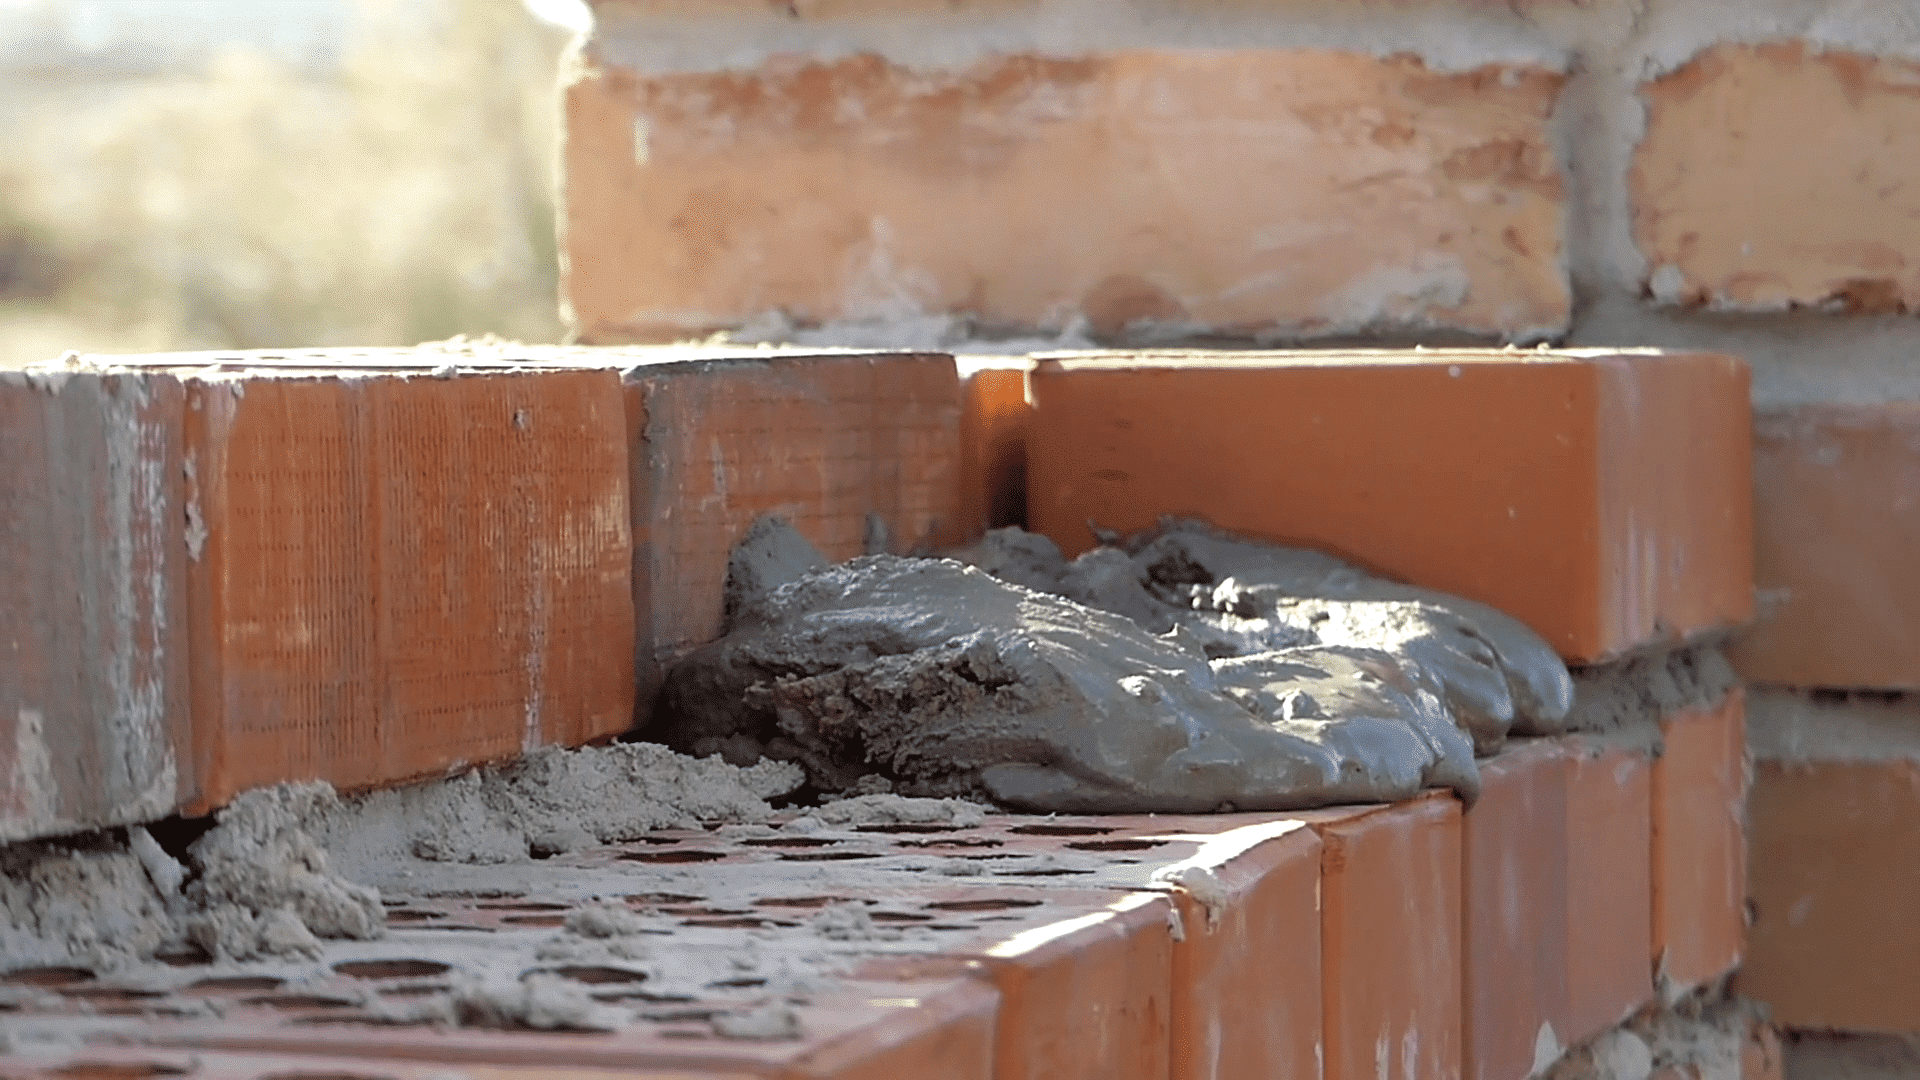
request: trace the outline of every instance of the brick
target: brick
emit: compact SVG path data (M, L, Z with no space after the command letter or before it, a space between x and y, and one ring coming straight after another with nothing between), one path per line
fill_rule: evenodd
M499 371L424 378L435 359L388 355L390 370L201 374L189 384L186 416L193 746L198 789L188 808L202 812L253 786L321 778L344 790L383 785L550 744L576 744L624 730L632 720L633 619L623 410L617 374L590 370Z
M1648 121L1630 172L1634 234L1649 266L1651 291L1659 300L1724 309L1763 310L1808 307L1883 314L1920 308L1920 196L1906 180L1920 167L1920 99L1912 93L1920 63L1786 41L1769 45L1714 45L1677 70L1641 87Z
M876 539L897 554L929 549L958 539L961 398L954 362L947 355L787 355L675 361L672 350L624 372L631 462L634 606L641 615L637 659L643 716L659 686L662 665L721 634L728 553L762 515L783 516L831 562L866 554Z
M1033 412L1026 398L1025 370L987 369L974 372L965 382L961 428L962 436L960 474L960 522L968 531L1026 524L1026 452Z
M991 326L1059 329L1083 321L1102 334L1140 328L1320 336L1388 328L1447 327L1514 338L1540 338L1564 328L1571 310L1562 241L1565 194L1547 123L1563 77L1539 67L1491 65L1453 74L1428 70L1417 58L1312 50L1147 48L1066 58L998 53L943 71L892 63L869 52L833 60L777 55L751 70L643 74L613 66L591 71L565 89L565 295L583 340L600 343L683 339L776 311L801 324L968 314ZM1287 191L1287 199L1246 199L1246 191Z
M1608 748L1576 740L1572 747L1567 806L1567 946L1568 1026L1562 1038L1569 1046L1615 1026L1652 997L1652 762L1634 749Z
M184 393L177 379L52 370L38 375L0 371L0 585L0 775L0 842L159 818L173 811L191 764L186 758L186 548L177 524L183 517L180 427Z
M892 962L867 969L868 974L944 973L963 969L951 966L957 961L991 979L1003 1002L995 1031L994 1080L1100 1080L1152 1080L1169 1076L1171 1040L1169 995L1172 983L1172 904L1166 897L1136 892L1113 901L1102 910L1014 933L974 957L963 951L936 959Z
M1802 687L1920 689L1920 570L1911 554L1920 547L1920 402L1872 406L1810 405L1760 415L1755 421L1755 582L1780 600L1730 652L1738 670L1750 681Z
M1645 351L1459 351L1230 354L1168 353L1042 359L1029 377L1035 411L1029 461L1029 522L1073 555L1095 542L1087 522L1127 532L1152 526L1162 515L1198 516L1226 529L1331 552L1377 573L1481 601L1523 620L1570 660L1589 664L1644 644L1741 622L1751 616L1751 419L1746 366L1727 356Z
M1324 1050L1321 992L1320 881L1322 842L1304 822L1279 820L1219 831L1219 824L1200 822L1205 840L1191 856L1156 868L1165 879L1197 883L1174 894L1184 933L1174 947L1172 971L1172 1070L1173 1080L1222 1080L1238 1076L1319 1078ZM1168 822L1157 833L1182 823Z
M1754 912L1748 956L1737 979L1739 992L1768 1004L1774 1021L1786 1027L1892 1033L1920 1030L1920 987L1912 974L1920 968L1920 866L1912 856L1920 836L1920 764L1904 758L1889 760L1762 762L1757 765L1751 801L1751 894Z
M1322 839L1322 964L1325 1053L1324 1074L1327 1080L1453 1080L1461 1075L1462 831L1459 802L1437 792L1395 806L1303 817L1313 822Z
M679 922L666 924L698 944L736 946L750 933L770 948L778 934L801 934L809 954L842 956L862 978L917 979L969 976L989 980L1000 992L995 1077L1162 1078L1168 1076L1175 900L1144 889L1154 866L1192 854L1207 842L1188 818L1029 818L995 815L980 827L936 823L830 828L735 838L698 830L655 832L644 841L558 856L544 865L563 872L697 863L698 874L674 881L671 895L627 898ZM890 943L858 936L830 942L799 926L830 902L865 904L878 926L909 926L925 933ZM516 913L436 899L425 905L435 927L560 925L564 912ZM1147 821L1178 836L1140 835L1139 826ZM1221 816L1207 833L1229 830L1238 821ZM1164 850L1177 856L1151 862L1140 853ZM930 873L929 859L947 868Z
M1655 965L1675 984L1687 988L1720 976L1740 963L1745 934L1746 856L1745 810L1747 766L1744 733L1744 692L1737 689L1718 707L1681 713L1663 720L1664 752L1652 765L1653 941Z
M1524 1080L1556 1058L1570 1038L1569 823L1570 758L1559 741L1542 740L1523 743L1481 764L1482 794L1464 815L1462 829L1464 928L1461 943L1463 952L1464 1070L1466 1080Z
M1086 889L1170 890L1181 930L1171 949L1171 1077L1319 1076L1324 1049L1321 992L1320 883L1322 844L1310 823L1293 816L1269 814L1206 814L1028 818L995 816L953 838L954 850L990 851L995 883L1027 886L1056 903ZM1039 863L1026 869L1002 861L1031 856ZM1337 811L1318 816L1321 823L1350 815ZM928 843L924 833L908 842Z

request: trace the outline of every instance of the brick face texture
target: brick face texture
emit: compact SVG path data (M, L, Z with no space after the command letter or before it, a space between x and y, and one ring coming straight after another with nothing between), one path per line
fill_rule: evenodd
M1920 63L1837 50L1815 52L1800 43L1716 46L1642 90L1649 120L1631 175L1635 237L1648 262L1654 293L1663 299L1737 309L1833 306L1858 314L1909 311L1920 306L1920 191L1909 181L1920 168Z
M1678 985L1692 987L1724 974L1739 964L1745 940L1747 762L1744 733L1745 691L1736 689L1722 705L1663 718L1664 751L1652 768L1653 944L1659 966Z
M186 550L177 524L182 520L180 420L184 397L179 381L128 374L56 374L34 378L0 372L0 842L165 816L173 807L179 785L187 687L185 592Z
M192 570L193 742L201 790L193 808L214 806L252 786L317 777L349 790L430 774L462 763L505 758L547 743L573 744L626 729L632 715L630 551L621 396L614 371L452 377L254 378L194 382L186 411L189 481Z
M1739 642L1732 655L1742 675L1756 682L1809 687L1920 689L1920 494L1920 402L1877 406L1804 406L1758 417L1755 442L1755 584L1779 597L1778 604Z
M1460 74L1430 72L1413 58L1280 50L1122 50L1069 59L1004 54L944 72L908 69L867 54L832 61L775 57L753 71L647 75L609 67L566 89L566 293L586 341L666 340L778 310L803 323L965 311L998 325L1060 327L1081 319L1103 333L1140 323L1244 332L1337 333L1374 327L1437 325L1497 335L1539 336L1566 323L1570 299L1561 257L1562 181L1546 128L1561 78L1538 69L1491 66Z
M1757 767L1751 807L1753 851L1751 955L1739 978L1739 990L1770 1005L1775 1021L1787 1026L1896 1033L1920 1030L1920 864L1913 856L1920 839L1920 765L1908 759L1873 762L1764 762Z

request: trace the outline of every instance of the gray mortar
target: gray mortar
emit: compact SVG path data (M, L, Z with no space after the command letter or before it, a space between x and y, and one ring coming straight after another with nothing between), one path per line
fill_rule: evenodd
M1750 690L1746 705L1748 746L1756 760L1792 763L1820 762L1869 763L1902 760L1920 762L1920 696L1881 698L1863 695L1847 699L1817 699L1812 695L1794 690Z
M1663 746L1659 719L1681 712L1716 707L1739 685L1739 678L1716 644L1704 643L1638 653L1607 664L1573 669L1575 696L1567 726L1587 735L1589 741L1611 747L1624 747L1657 754Z
M1920 1034L1896 1035L1853 1035L1841 1033L1809 1032L1795 1035L1785 1043L1786 1080L1912 1080L1920 1075Z
M1742 1049L1763 1011L1752 1002L1729 995L1722 985L1711 985L1670 1004L1647 1005L1620 1027L1603 1032L1568 1049L1546 1068L1535 1073L1543 1080L1644 1080L1661 1071L1671 1069L1700 1080L1742 1080Z
M1328 554L1243 540L1193 521L1169 521L1118 546L1101 546L1066 564L1050 540L1014 529L996 530L959 558L987 567L1012 566L1015 580L1129 617L1155 634L1179 629L1201 641L1211 657L1314 644L1384 649L1404 660L1410 676L1443 699L1484 750L1496 748L1503 733L1550 734L1563 730L1572 690L1565 667L1540 638L1516 619L1474 601L1374 577ZM1043 582L1049 572L1058 575L1051 587Z
M857 790L878 772L891 787L916 795L973 795L1032 811L1127 813L1299 808L1405 798L1428 786L1451 786L1470 801L1479 789L1473 747L1495 750L1510 730L1536 734L1564 731L1573 683L1547 645L1514 619L1464 600L1372 578L1331 557L1242 541L1192 523L1177 523L1067 563L1042 537L1000 529L963 557L1026 584L1010 584L956 560L870 557L818 571L790 549L802 540L775 522L755 527L734 559L755 574L729 585L735 613L724 638L689 655L667 674L656 733L675 749L743 764L764 756L800 763L820 791ZM759 569L778 565L803 571L776 590Z

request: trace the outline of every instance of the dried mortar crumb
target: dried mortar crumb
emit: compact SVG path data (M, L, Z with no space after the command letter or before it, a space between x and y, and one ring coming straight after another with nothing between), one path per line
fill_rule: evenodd
M339 864L361 880L376 880L412 860L489 864L525 861L531 854L562 854L547 845L561 844L568 850L630 840L659 829L697 827L708 822L754 822L773 813L766 800L792 792L804 779L798 765L768 761L740 770L717 758L695 761L650 742L570 750L548 747L510 764L476 770L450 780L378 792L346 800L318 824L319 833Z

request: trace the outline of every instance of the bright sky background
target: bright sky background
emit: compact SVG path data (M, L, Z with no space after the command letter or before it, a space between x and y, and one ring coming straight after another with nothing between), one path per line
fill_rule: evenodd
M166 56L197 53L230 42L242 42L284 53L316 57L331 56L353 19L353 0L0 0L0 67L25 68L116 53L146 54L145 60L164 64ZM584 0L521 0L534 15L570 30L583 31L591 26L591 13Z

